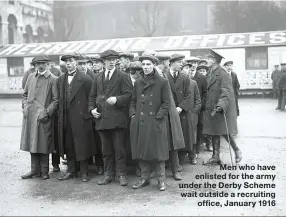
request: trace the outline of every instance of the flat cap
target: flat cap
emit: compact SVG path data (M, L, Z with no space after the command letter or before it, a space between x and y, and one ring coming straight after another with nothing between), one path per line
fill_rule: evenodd
M185 55L179 54L173 54L172 56L171 54L170 60L169 58L170 63L175 61L180 60L185 58Z
M119 53L117 51L113 50L107 50L103 52L100 57L103 59L115 58L119 58Z
M87 56L80 54L82 55L78 55L77 62L88 62L88 60L89 60Z
M146 60L150 60L153 64L157 64L159 62L158 58L154 57L156 56L146 54L144 55L143 55L139 57L139 61L143 62L141 61Z
M158 53L154 56L160 60L158 61L162 61L169 60L170 59L170 55L169 55L162 53Z
M198 65L203 65L207 64L207 61L203 59L199 61L198 60Z
M140 56L136 56L136 58L135 56L133 61L139 61Z
M224 66L229 65L233 65L233 61L226 61L224 64Z
M129 67L131 69L141 69L142 67L142 63L139 61L135 61L131 63Z
M63 61L65 61L69 58L75 58L77 60L79 55L74 53L75 54L67 54L62 56L61 59Z
M39 55L41 56L37 56L33 58L31 63L35 66L36 63L41 63L39 62L44 63L42 62L46 63L44 62L49 62L49 58L48 60L47 56L43 55Z
M285 63L280 63L280 65L286 65L286 61Z
M218 62L222 60L224 57L212 49L210 49L209 54L208 53L207 57L211 57L217 60Z
M199 62L201 59L197 57L192 56L188 58L186 58L187 63L188 62Z
M158 53L156 51L152 50L146 50L146 51L142 53L142 57L144 55L145 56L146 55L150 55L154 56Z
M193 65L189 62L185 61L183 61L183 65L182 68L186 66L192 67L191 66Z
M204 69L207 70L209 69L209 67L205 65L201 65L197 67L196 70Z
M120 53L119 57L122 58L120 57L125 57L130 59L133 60L134 58L134 54L133 54L129 52L124 52Z
M100 55L97 54L93 56L92 55L91 60L92 62L99 61L103 62L103 60L100 56Z

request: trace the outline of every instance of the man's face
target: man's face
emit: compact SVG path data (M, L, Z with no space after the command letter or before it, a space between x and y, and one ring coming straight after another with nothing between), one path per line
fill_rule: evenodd
M206 69L202 69L198 70L199 73L206 76L207 72Z
M169 67L169 60L165 60L164 63L164 67L165 69Z
M121 57L120 60L120 64L121 64L123 68L127 68L129 66L130 62L130 60L129 59L125 57Z
M232 70L232 64L227 64L225 67L228 72L231 72Z
M164 67L164 62L163 61L159 61L161 62L157 64L157 67L162 71L163 71L165 66Z
M178 71L182 68L183 64L183 60L181 59L179 60L174 61L171 65L171 67L174 71Z
M77 62L76 62L75 58L71 57L72 58L69 58L65 60L66 66L68 71L71 72L75 70L77 66Z
M88 62L87 65L87 69L92 70L93 66L91 62Z
M198 65L198 61L191 61L192 66L191 66L190 70L192 71L196 71L196 69Z
M189 74L190 70L190 69L189 65L187 65L183 67L182 70L184 73Z
M117 61L117 58L109 58L104 60L105 66L107 70L111 70L114 69L115 66Z
M131 69L130 74L131 77L135 80L136 80L140 78L140 69Z
M148 60L143 60L142 63L142 67L145 75L146 73L146 75L152 73L154 68L154 63L152 61Z
M103 63L100 61L94 61L93 64L93 69L97 71L98 71L102 70L103 66Z
M48 66L47 62L39 62L35 64L35 66L36 70L40 72L41 73L47 70Z
M216 60L212 57L208 56L210 57L207 58L208 66L213 66L211 65L215 64Z
M78 62L78 65L77 63L79 71L83 73L86 73L87 71L87 63L85 62Z

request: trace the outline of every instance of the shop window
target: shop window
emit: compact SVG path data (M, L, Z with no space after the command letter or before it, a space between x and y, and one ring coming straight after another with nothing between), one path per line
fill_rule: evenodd
M7 62L8 76L11 77L18 77L23 76L24 72L24 58L22 57L9 57L8 59L7 57Z
M268 69L268 48L266 47L252 47L250 48L246 48L246 70L255 70Z
M13 0L9 0L9 4L14 5L15 5L15 1Z

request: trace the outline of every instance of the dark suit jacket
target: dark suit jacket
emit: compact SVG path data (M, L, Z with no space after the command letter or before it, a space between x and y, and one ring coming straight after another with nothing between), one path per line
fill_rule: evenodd
M110 80L109 89L107 94L105 95L103 87L103 82L105 75L104 76L105 71L102 72L96 75L92 85L92 89L90 94L89 103L89 111L99 107L101 108L101 116L99 119L95 119L96 125L96 130L101 130L121 128L127 128L128 118L127 114L132 93L132 86L128 80L128 75L122 72L117 69L116 68ZM117 101L115 105L110 105L105 101L110 97L116 97Z
M201 99L201 103L202 107L201 105L202 110L204 110L206 102L207 92L207 77L197 72L196 73L193 79L193 80L197 82L198 87Z
M86 73L93 81L94 79L96 74L91 70L89 69L87 69L87 73Z

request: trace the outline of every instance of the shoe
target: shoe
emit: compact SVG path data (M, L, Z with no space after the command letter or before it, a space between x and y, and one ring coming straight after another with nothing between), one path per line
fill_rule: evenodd
M213 154L211 158L206 162L203 162L203 165L207 166L210 165L221 165L220 154L220 137L218 136L213 136L212 138Z
M150 176L151 178L155 177L155 171L151 171Z
M277 106L276 110L280 110L282 108L278 107Z
M173 176L174 180L178 181L182 180L182 177L179 172L175 172L174 174L173 172Z
M183 169L184 168L180 165L178 169L178 172L182 172Z
M64 176L59 177L59 180L63 181L61 180L67 180L77 177L77 174L75 173L70 173L68 172L63 175Z
M127 186L128 182L127 178L125 177L127 176L119 176L119 181L121 186Z
M149 184L150 186L150 180L140 179L137 183L132 186L133 189L137 189L148 186Z
M81 180L83 181L81 182L88 182L89 180L88 174L86 173L85 172L82 176Z
M58 164L57 166L53 166L53 172L60 172L60 168Z
M42 180L46 180L50 178L49 175L50 174L45 174L43 175L42 176Z
M106 185L112 182L112 177L110 176L104 176L104 178L102 180L98 181L98 185Z
M285 111L285 109L283 108L281 109L279 110L281 111Z
M164 181L158 181L158 187L160 191L165 191L167 187L166 186Z
M27 179L35 177L41 177L41 173L34 172L30 172L26 174L21 176L22 179Z
M213 151L211 147L209 146L207 146L206 149L206 151L211 152Z
M198 164L197 163L196 159L190 159L190 164L194 165Z
M141 170L139 169L136 170L136 175L137 177L141 177Z
M242 159L242 152L240 150L236 150L238 151L235 151L235 159L236 163L239 163Z
M194 159L197 159L198 158L198 154L195 154Z
M103 175L104 171L103 166L98 166L98 173L97 171L98 175Z

